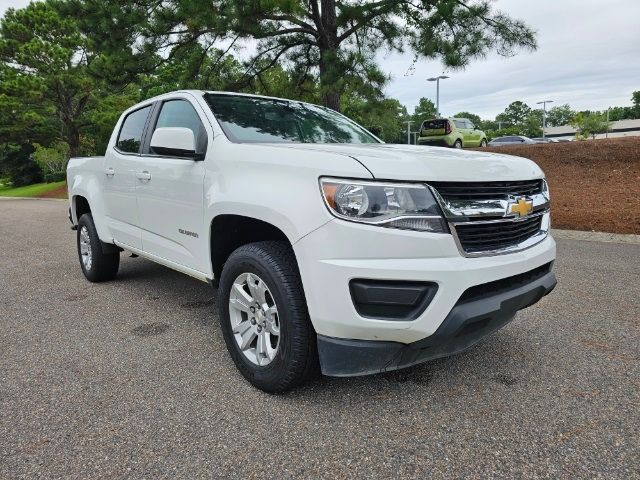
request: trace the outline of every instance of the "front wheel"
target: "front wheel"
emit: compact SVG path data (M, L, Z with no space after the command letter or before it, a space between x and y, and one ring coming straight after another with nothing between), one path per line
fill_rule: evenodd
M458 139L458 140L455 141L453 147L457 149L462 149L462 141Z
M487 141L486 139L482 139L480 143L480 147L484 148L485 147L487 146Z
M259 242L243 246L234 251L226 262L220 279L219 314L223 334L227 348L237 368L248 381L261 390L272 393L283 392L300 384L318 370L316 337L308 315L306 303L294 254L290 246L283 242Z

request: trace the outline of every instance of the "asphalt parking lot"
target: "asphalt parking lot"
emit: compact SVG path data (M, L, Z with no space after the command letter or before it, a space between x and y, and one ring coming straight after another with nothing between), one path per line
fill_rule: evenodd
M207 285L143 259L123 257L117 281L92 285L82 277L63 201L2 200L0 212L0 478L34 477L109 478L186 478L219 477L252 478L349 477L440 478L521 477L640 478L640 245L559 239L556 267L559 285L551 295L519 315L511 324L469 352L400 372L350 379L323 378L284 396L270 396L254 389L235 371L217 326L216 291Z

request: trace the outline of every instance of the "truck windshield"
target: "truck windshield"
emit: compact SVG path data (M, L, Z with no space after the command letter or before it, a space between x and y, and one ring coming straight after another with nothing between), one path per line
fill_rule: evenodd
M293 142L298 143L349 143L353 144L380 143L377 139L363 128L341 115L329 109L300 102L238 95L216 94L205 94L204 98L211 109L226 135L232 142L273 143Z

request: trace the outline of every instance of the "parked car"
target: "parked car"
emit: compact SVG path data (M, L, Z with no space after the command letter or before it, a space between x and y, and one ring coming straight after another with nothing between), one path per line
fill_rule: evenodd
M224 92L178 91L149 99L125 111L116 124L104 157L72 158L68 163L69 214L76 237L80 268L89 282L111 281L118 273L121 252L128 251L218 287L219 326L231 357L241 374L253 385L268 392L280 392L296 386L320 368L325 375L352 376L394 370L465 350L513 319L517 311L537 302L554 288L555 243L550 234L550 198L543 171L531 160L503 155L385 144L361 127L335 111L302 102ZM144 308L131 314L144 317ZM145 293L131 290L131 297Z
M496 137L489 142L489 146L502 146L506 145L529 144L536 144L537 142L530 138L525 136L504 136L500 137Z
M483 147L487 146L487 141L486 134L475 126L470 120L462 118L449 118L447 119L434 119L426 120L422 123L417 141L418 145L439 146L443 146L456 148L471 147Z
M546 138L539 137L536 137L532 138L532 140L537 143L557 143L560 141L554 138L544 137Z

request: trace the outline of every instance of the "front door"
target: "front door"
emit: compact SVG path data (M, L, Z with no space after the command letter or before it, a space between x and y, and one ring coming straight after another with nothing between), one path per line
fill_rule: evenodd
M115 145L107 151L104 161L104 191L106 218L106 224L114 239L125 246L141 249L141 236L136 195L137 180L135 174L139 167L141 145L143 134L151 109L151 104L129 113L123 120Z
M177 264L205 273L206 269L202 262L208 257L206 253L208 236L204 226L204 190L205 162L191 159L157 154L148 144L156 128L165 127L189 127L194 133L199 153L206 153L207 134L199 115L192 104L186 99L172 99L162 102L151 120L136 178L137 182L137 196L142 238L143 251Z
M471 121L468 121L467 124L468 127L470 132L472 145L475 147L480 146L480 143L482 139L481 130L478 129L478 126L474 125Z

